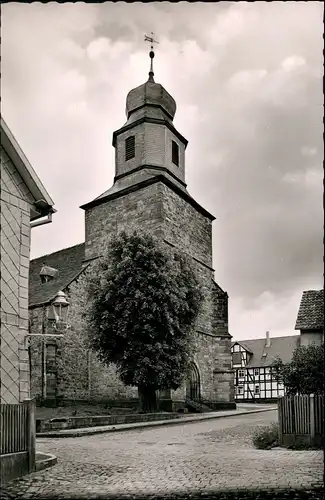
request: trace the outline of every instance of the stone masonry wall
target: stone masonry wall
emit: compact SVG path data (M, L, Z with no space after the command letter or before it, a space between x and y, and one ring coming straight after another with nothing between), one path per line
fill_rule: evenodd
M197 321L197 342L198 348L195 358L201 377L201 393L204 398L222 401L233 401L233 376L231 368L230 336L228 336L227 295L213 282L211 234L211 222L166 186L160 182L87 210L85 215L86 225L86 260L106 253L110 238L118 231L125 230L145 229L165 241L169 248L176 248L187 253L196 259L192 261L204 294L204 302ZM71 304L69 322L72 328L65 332L64 346L58 341L57 357L58 361L57 386L57 394L77 399L120 398L138 397L136 388L127 388L120 382L114 366L105 367L88 348L85 342L87 336L86 327L82 324L81 315L83 308L82 302L84 297L82 279L79 279L79 283L71 286L69 292ZM36 380L40 380L36 361L33 370L33 394L41 392ZM185 398L185 385L172 394L173 400ZM60 372L65 365L68 369L66 373Z
M85 260L104 254L111 237L119 231L126 230L131 231L137 228L144 228L154 234L159 235L163 220L161 198L162 187L161 183L157 183L124 196L87 210L85 214Z
M233 375L231 364L231 338L228 332L228 297L213 280L214 274L212 268L212 228L211 221L200 213L186 201L181 198L168 187L164 185L163 190L164 221L163 226L163 234L167 241L196 259L193 263L204 294L204 301L198 318L197 327L200 334L196 359L197 366L199 370L201 379L201 393L203 398L215 401L234 401Z
M24 338L28 331L28 282L30 247L30 204L35 201L4 149L1 147L1 403L18 403L29 397L29 375L28 352L24 346Z
M127 399L137 397L137 388L127 387L121 382L116 372L114 365L106 366L98 360L96 355L89 347L87 343L87 331L82 315L85 305L85 282L82 275L78 281L72 284L67 291L70 303L68 323L71 327L61 332L65 335L63 339L47 340L46 373L47 371L46 395L47 399L53 397L74 400L92 400ZM33 397L41 398L42 392L42 341L37 338L32 338L31 343L32 368L31 373L31 392ZM53 328L46 317L46 310L48 306L30 309L30 316L33 333L52 333ZM52 355L54 356L56 369L54 373L55 378L53 382L54 390L49 375ZM55 353L51 354L50 345L56 345Z
M163 229L165 239L189 255L197 259L208 267L212 268L212 224L210 220L199 212L192 206L167 186L163 184L162 189L163 217ZM210 268L210 279L213 279L213 272Z
M231 359L230 338L228 334L228 324L227 295L213 282L212 257L212 232L211 221L200 213L168 187L161 183L157 183L137 191L90 209L86 211L86 258L94 257L103 253L108 244L109 240L115 232L122 230L132 231L138 228L148 230L174 247L195 258L192 262L202 287L204 295L204 301L197 322L197 329L200 334L197 362L201 376L202 394L208 399L217 398L221 401L233 401L233 376L231 368ZM182 388L177 394L184 394ZM227 340L223 339L224 335L228 336ZM174 393L173 398L177 397Z

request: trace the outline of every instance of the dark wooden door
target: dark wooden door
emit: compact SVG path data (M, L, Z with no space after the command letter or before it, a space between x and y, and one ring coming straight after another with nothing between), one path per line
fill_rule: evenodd
M190 373L187 380L186 391L186 396L190 399L195 400L200 399L200 377L199 372L197 366L193 363L191 367Z

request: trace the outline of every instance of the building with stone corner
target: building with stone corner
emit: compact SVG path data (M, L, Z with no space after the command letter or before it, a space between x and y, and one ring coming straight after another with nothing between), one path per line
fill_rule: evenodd
M300 331L300 344L307 346L313 343L319 345L324 342L324 289L319 290L308 290L303 292L298 312L295 329Z
M4 120L1 117L1 251L1 348L0 352L1 380L1 404L17 404L30 397L30 388L29 359L26 339L28 334L28 301L29 297L28 286L31 228L51 221L51 216L55 211L52 200L39 179Z
M154 81L154 75L151 69L148 81L129 92L126 101L126 123L113 133L113 146L115 150L115 174L113 186L97 197L81 207L85 213L85 242L39 258L31 261L30 286L30 314L32 329L45 332L51 327L47 317L47 307L58 289L68 293L71 302L70 321L71 328L65 333L65 347L56 341L49 346L46 359L47 385L46 399L104 400L109 401L137 398L137 389L124 386L118 379L114 366L103 366L81 338L82 327L80 316L82 297L81 289L83 276L92 263L104 254L111 238L119 231L147 230L170 248L186 253L190 257L204 292L204 302L199 315L196 334L198 348L187 383L176 391L165 391L159 394L161 407L173 410L184 407L186 398L189 405L197 406L199 399L214 408L234 407L234 379L231 364L231 336L228 330L228 295L214 280L214 270L212 266L212 223L215 217L206 210L189 194L185 180L185 156L187 141L175 127L173 121L176 110L175 100L162 86ZM40 372L45 369L40 364L40 357L35 346L33 361L33 393L37 396L41 395ZM59 374L68 364L70 368L64 376Z

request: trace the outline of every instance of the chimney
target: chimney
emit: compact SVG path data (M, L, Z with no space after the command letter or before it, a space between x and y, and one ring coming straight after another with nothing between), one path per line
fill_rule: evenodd
M265 347L269 348L271 346L270 335L269 331L266 331L266 342Z

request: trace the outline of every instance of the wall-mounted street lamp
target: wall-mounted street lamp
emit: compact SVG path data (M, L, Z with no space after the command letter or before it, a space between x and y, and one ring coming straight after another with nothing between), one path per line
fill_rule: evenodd
M48 319L55 321L55 327L59 324L67 327L67 323L68 311L70 304L65 293L59 290L56 296L49 307L48 315ZM44 340L48 337L63 337L63 334L56 334L34 333L28 333L25 337L25 348L29 347L28 346L30 336L31 337L42 337ZM42 327L42 331L45 331L44 324L44 319L43 317Z
M69 307L69 303L64 292L60 291L59 291L51 305L53 311L49 311L49 320L52 315L51 313L53 313L53 318L55 321L56 326L58 323L63 324L61 323L66 324L67 322L68 311Z

